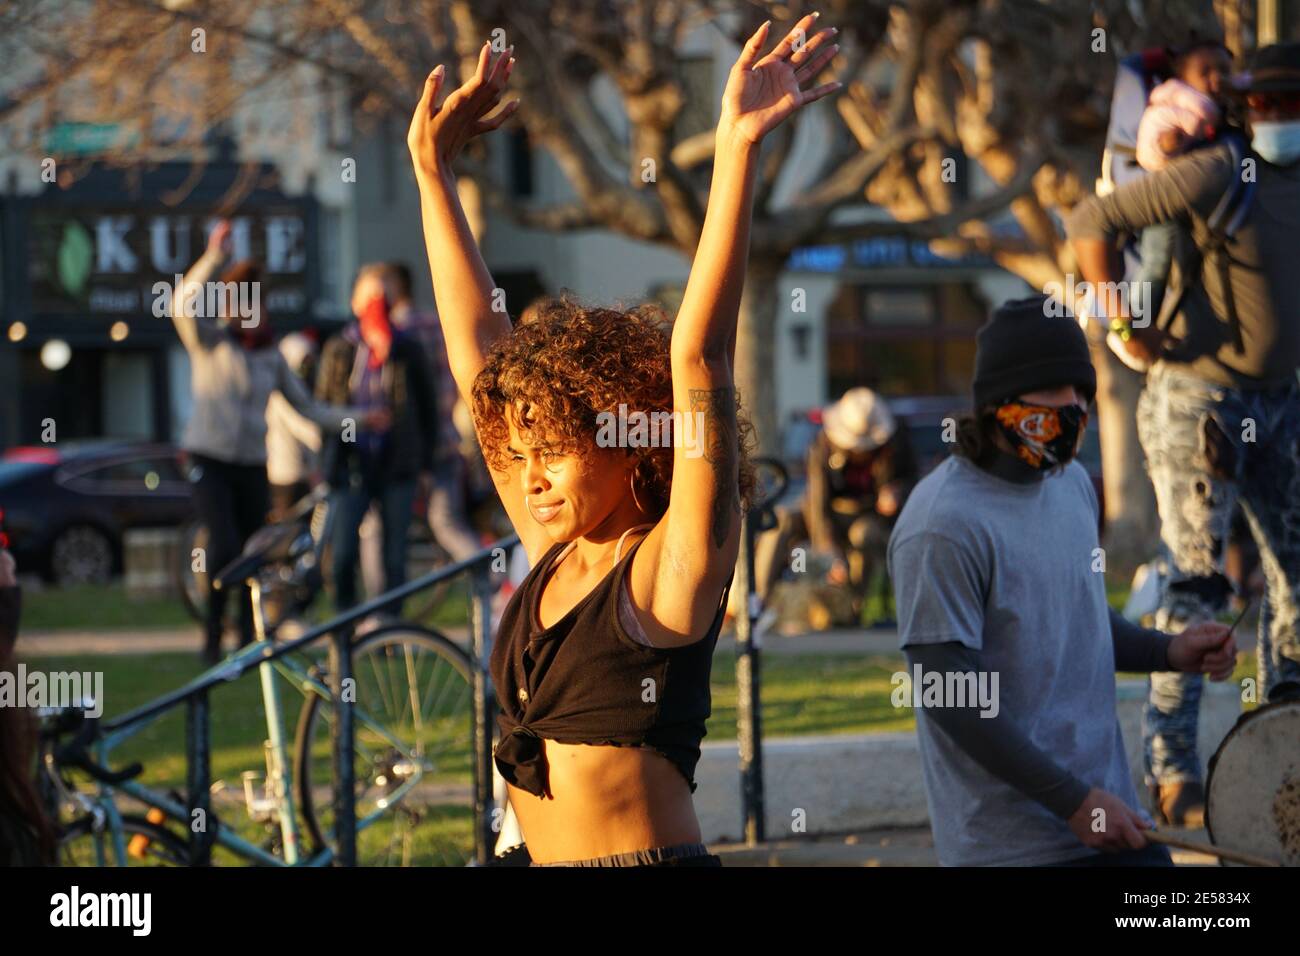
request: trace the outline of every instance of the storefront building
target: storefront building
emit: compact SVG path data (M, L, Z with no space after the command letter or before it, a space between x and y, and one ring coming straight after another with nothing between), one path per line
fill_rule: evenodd
M58 442L103 437L175 442L189 411L188 361L166 311L169 290L202 253L212 221L230 207L234 259L252 258L261 264L260 305L278 334L322 323L332 329L334 316L318 315L321 255L318 204L312 197L290 197L273 187L273 171L230 162L205 166L179 162L125 170L94 166L66 189L51 182L40 195L0 196L0 448L45 441L52 420Z
M948 259L933 252L926 241L897 236L882 236L841 245L808 247L798 250L788 263L788 283L817 279L823 284L821 317L823 396L828 403L855 386L868 386L888 396L963 395L969 391L975 355L975 333L986 320L991 307L1007 298L1027 294L1028 286L981 254Z

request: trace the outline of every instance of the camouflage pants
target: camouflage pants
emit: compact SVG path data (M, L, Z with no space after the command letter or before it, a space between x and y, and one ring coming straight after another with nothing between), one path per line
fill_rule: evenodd
M1157 499L1163 543L1171 572L1155 625L1173 633L1198 620L1211 619L1225 610L1230 592L1224 573L1224 553L1234 506L1240 504L1259 549L1268 592L1260 614L1257 652L1257 698L1263 703L1279 680L1300 680L1300 384L1259 391L1220 387L1183 372L1158 365L1151 373L1137 407L1138 432ZM1201 779L1196 737L1202 675L1153 673L1143 720L1147 784Z

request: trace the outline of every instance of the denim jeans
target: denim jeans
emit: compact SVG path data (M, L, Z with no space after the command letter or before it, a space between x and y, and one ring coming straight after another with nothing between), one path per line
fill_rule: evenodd
M1165 846L1157 844L1149 844L1139 850L1128 850L1109 853L1101 852L1061 863L1047 864L1056 867L1170 867L1174 865L1169 851Z
M1262 704L1278 681L1300 679L1300 645L1297 638L1300 609L1300 386L1295 382L1265 390L1244 390L1215 385L1161 363L1152 370L1137 407L1137 426L1158 503L1162 538L1171 574L1157 614L1156 627L1172 632L1225 611L1230 591L1223 575L1225 546L1235 505L1240 503L1260 552L1268 590L1260 615L1257 648L1257 693ZM1200 780L1196 741L1202 675L1157 672L1151 676L1143 720L1147 784Z
M416 485L414 480L388 480L375 489L358 482L336 491L332 497L333 523L332 546L332 571L336 592L336 606L341 612L357 604L356 567L359 552L359 528L372 500L379 502L383 529L383 559L386 588L390 590L405 583L407 540ZM394 614L400 613L400 608L389 609Z

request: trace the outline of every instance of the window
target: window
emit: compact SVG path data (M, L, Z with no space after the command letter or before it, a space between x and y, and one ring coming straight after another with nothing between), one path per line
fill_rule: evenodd
M970 285L956 281L939 281L918 285L843 286L825 316L828 396L831 401L852 387L865 385L890 396L963 394L969 389L974 363L974 333L984 319L984 309Z
M871 325L886 326L927 326L935 323L935 302L930 290L878 288L866 290L864 300L866 321Z
M321 205L318 218L319 260L318 276L319 292L314 312L317 317L347 314L348 310L343 289L341 230L341 216L340 211Z
M510 187L513 196L517 198L533 197L534 193L534 178L533 155L527 132L517 128L508 132L507 137L506 158Z
M176 492L185 482L177 460L171 456L146 456L120 459L101 464L95 464L75 472L70 468L65 484L77 491L94 494L147 494L153 492Z

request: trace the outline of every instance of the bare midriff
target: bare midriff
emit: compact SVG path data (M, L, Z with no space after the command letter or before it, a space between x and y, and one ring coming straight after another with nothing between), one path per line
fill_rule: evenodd
M510 785L509 796L532 860L543 863L594 858L663 846L701 842L701 835L688 783L678 768L663 755L643 748L602 745L565 744L542 739L552 798L542 797Z

